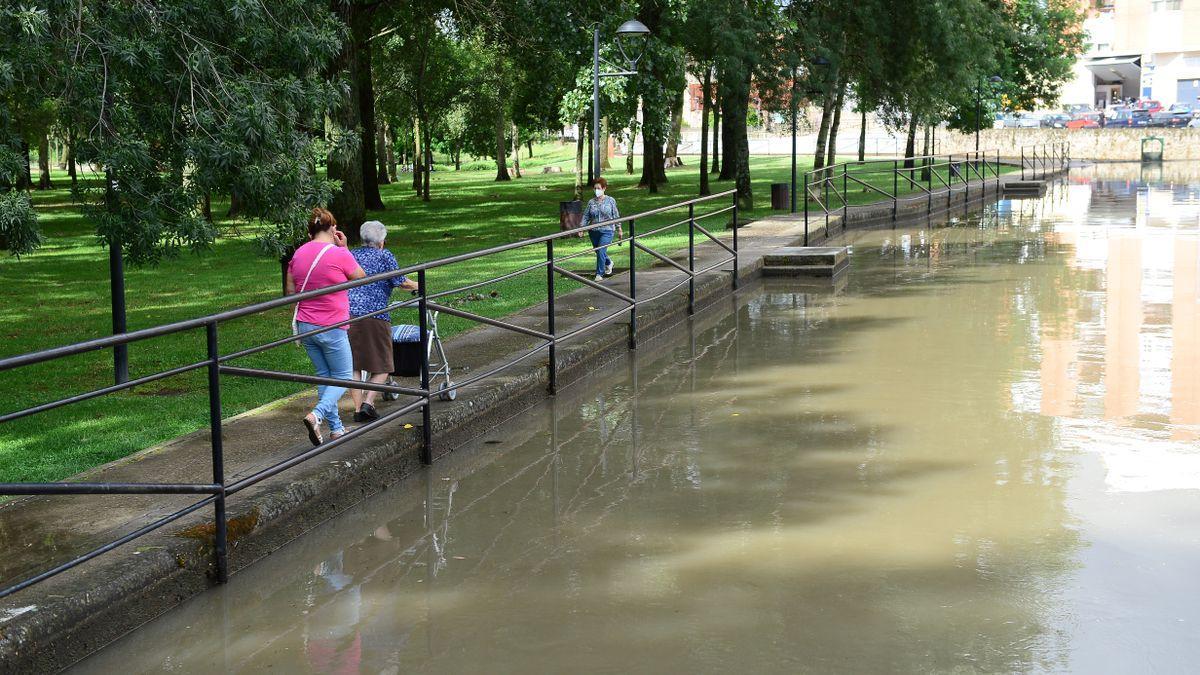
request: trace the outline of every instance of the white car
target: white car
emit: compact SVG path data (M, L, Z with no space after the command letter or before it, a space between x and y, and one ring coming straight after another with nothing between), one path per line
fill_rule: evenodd
M1041 128L1041 116L1032 113L1024 112L1016 112L1006 116L1004 120L1004 127L1009 128Z

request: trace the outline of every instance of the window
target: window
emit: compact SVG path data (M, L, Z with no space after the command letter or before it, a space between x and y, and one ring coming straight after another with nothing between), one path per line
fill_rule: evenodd
M1097 43L1094 48L1094 52L1102 53L1107 52L1111 50L1110 44L1106 43Z
M1152 0L1151 4L1153 12L1170 11L1176 11L1181 9L1181 4L1182 0Z
M1114 8L1115 0L1095 0L1095 8L1102 11L1107 10L1111 10Z

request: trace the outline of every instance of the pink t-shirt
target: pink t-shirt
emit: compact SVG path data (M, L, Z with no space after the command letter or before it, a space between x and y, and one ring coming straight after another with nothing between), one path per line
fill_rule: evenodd
M297 291L310 291L346 282L360 265L346 248L334 245L323 255L309 276L308 272L314 259L328 244L324 242L311 241L298 248L288 266ZM297 317L298 321L324 326L332 325L349 319L349 306L348 291L344 290L309 299L300 302ZM308 274L308 283L304 283Z

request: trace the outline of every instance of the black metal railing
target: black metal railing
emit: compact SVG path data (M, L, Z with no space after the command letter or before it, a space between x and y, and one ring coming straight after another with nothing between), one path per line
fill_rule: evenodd
M205 360L136 378L122 383L0 415L0 424L201 369L207 371L212 478L210 483L181 484L98 482L0 483L0 495L113 495L117 494L206 495L203 499L147 524L112 541L0 590L1 598L37 584L210 505L214 508L214 549L215 577L220 583L228 579L227 499L239 492L353 440L419 409L423 417L421 461L432 463L431 405L436 391L431 391L429 349L421 349L419 388L233 366L230 362L372 317L376 314L416 307L422 346L430 340L427 312L432 310L526 335L538 340L540 344L492 369L455 382L456 389L466 387L493 376L544 351L548 352L548 388L554 394L557 384L556 346L628 313L628 348L637 348L637 307L688 286L687 312L695 312L696 278L732 263L732 288L738 286L738 208L735 189L576 229L453 256L361 279L197 318L0 359L0 373L97 350L121 348L136 342L201 329L205 331L207 352ZM409 396L414 400L340 436L232 482L226 481L222 440L221 376L246 377L362 389ZM225 354L220 349L218 326L232 320L260 314L301 301L403 275L415 275L418 287L413 298L393 303L381 310L333 325ZM441 298L542 269L546 270L547 328L539 331L435 302ZM628 226L628 235L606 246L629 242L628 293L562 268L561 262L595 252L599 246L556 255L555 242L587 230L621 224ZM545 260L489 279L434 292L429 286L426 271L529 247L545 245ZM563 333L557 332L555 310L556 280L560 275L622 301L627 307ZM637 282L637 254L641 252L685 275L665 289L639 297ZM648 238L686 225L688 237L687 267L647 245ZM698 270L696 266L696 236L697 231L729 255ZM729 244L697 222L730 212L733 234ZM637 221L685 208L688 217L639 234ZM733 204L698 214L695 207L731 197Z
M1025 145L1020 148L1020 156L1021 176L1022 180L1030 179L1037 180L1067 168L1070 161L1070 146L1069 142L1048 143Z
M999 184L1002 162L998 150L989 150L955 155L928 155L846 162L804 172L801 195L803 201L804 243L809 244L811 211L810 204L819 210L824 219L825 235L829 235L830 215L839 210L842 214L842 230L846 228L846 217L851 204L850 187L878 195L879 199L871 203L892 201L892 217L896 217L900 200L926 197L927 211L932 212L934 195L944 190L948 207L956 190L962 190L969 201L972 180L980 180L985 193L989 179ZM891 185L890 191L885 187L889 181Z

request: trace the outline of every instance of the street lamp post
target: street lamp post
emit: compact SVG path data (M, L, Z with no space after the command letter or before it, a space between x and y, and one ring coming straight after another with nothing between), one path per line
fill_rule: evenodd
M632 76L637 74L636 69L646 37L650 34L650 30L643 24L634 18L623 23L616 31L618 48L627 65L625 70L618 69L614 72L601 72L600 39L600 29L598 24L593 26L593 123L590 136L591 151L589 155L589 184L601 175L601 150L597 136L600 122L600 80L604 77ZM627 45L631 51L636 47L631 58ZM632 152L632 139L630 150Z
M975 150L977 154L980 149L980 130L982 126L982 112L981 107L982 89L984 85L984 81L981 77L980 84L977 88L976 107L976 121L975 144ZM1001 77L993 75L987 81L994 84L1002 81Z

